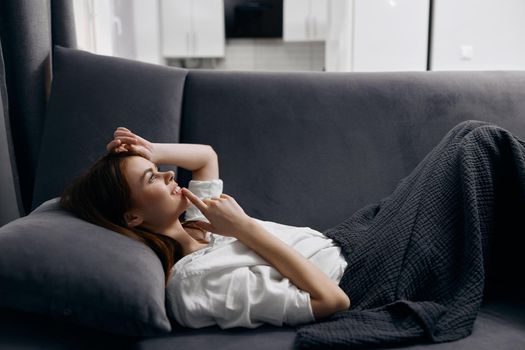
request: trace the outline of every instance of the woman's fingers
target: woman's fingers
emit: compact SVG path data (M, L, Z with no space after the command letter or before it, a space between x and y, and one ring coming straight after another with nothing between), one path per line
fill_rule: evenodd
M149 142L148 141L137 135L129 131L120 130L116 130L118 131L115 131L114 136L115 138L120 137L125 137L134 139L136 144L146 144Z
M126 150L126 146L132 146L133 144L137 144L137 142L134 138L126 137L118 137L113 140L107 144L106 149L110 152L116 149L125 150Z
M121 130L116 130L114 133L114 135L115 137L120 136L136 136L136 135L129 131Z
M106 148L108 152L115 151L124 151L128 150L126 148L127 144L123 144L120 140L113 140L107 144Z
M107 151L111 151L115 148L120 144L120 140L113 140L109 142L106 147Z
M120 137L127 137L132 138L134 139L136 144L141 145L145 145L143 146L149 147L149 142L138 135L135 134L128 129L123 127L119 127L114 131L114 136L115 138Z
M183 187L182 189L182 193L202 212L206 210L208 207L207 205L196 196L189 190L187 188Z
M135 144L137 143L137 141L134 137L130 137L120 136L115 138L116 140L120 140L122 143Z
M108 152L124 152L130 150L128 149L133 149L134 145L139 145L139 137L131 132L130 130L124 127L117 127L114 133L114 139L107 144L106 148Z

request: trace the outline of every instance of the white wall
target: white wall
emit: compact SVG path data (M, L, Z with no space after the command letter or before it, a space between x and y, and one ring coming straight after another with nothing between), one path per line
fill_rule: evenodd
M523 19L525 14L525 0L435 0L434 5L434 20L432 39L431 70L525 70L525 23Z

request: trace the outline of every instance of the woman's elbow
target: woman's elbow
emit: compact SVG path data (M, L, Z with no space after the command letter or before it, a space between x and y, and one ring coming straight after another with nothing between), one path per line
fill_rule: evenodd
M207 145L209 149L209 152L212 157L218 158L218 155L214 149L211 145Z
M342 293L342 296L338 299L341 299L337 301L339 302L337 307L338 311L348 310L350 307L351 303L350 299L346 293Z
M209 145L210 153L211 164L212 162L218 170L219 164L219 157L217 153L213 148L211 145Z
M330 316L335 313L340 311L349 310L351 303L350 299L343 291L334 296L321 300L317 299L311 300L312 310L314 314L315 319L318 320Z
M348 310L351 304L350 299L347 294L340 290L340 291L335 297L331 298L330 306L329 307L333 310L334 314L336 312L347 310Z

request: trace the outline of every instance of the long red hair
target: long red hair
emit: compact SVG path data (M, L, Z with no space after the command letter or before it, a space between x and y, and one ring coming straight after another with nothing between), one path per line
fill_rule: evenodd
M71 212L82 219L129 237L145 244L152 249L161 261L165 275L165 287L171 275L171 268L182 256L182 248L178 241L164 234L153 232L142 227L128 227L124 219L124 213L131 209L132 202L131 197L131 190L124 174L126 162L123 161L125 157L142 155L130 150L118 153L112 152L106 154L99 159L85 172L76 178L66 187L61 196L59 204L63 208Z

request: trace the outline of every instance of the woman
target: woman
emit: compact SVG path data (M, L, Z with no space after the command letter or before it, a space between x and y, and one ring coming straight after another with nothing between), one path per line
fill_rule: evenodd
M120 126L114 133L114 139L107 144L108 153L66 189L61 198L60 205L86 220L141 241L153 249L162 262L166 277L168 314L183 325L196 328L217 324L223 328L241 326L254 328L264 323L295 325L319 320L350 307L350 299L338 285L347 264L340 249L333 241L308 227L296 227L255 219L246 214L232 196L222 193L222 182L219 178L218 158L211 146L195 144L172 144L152 143ZM173 171L160 172L156 164L172 164L192 171L193 178L187 188L179 188ZM179 218L185 211L187 219L182 223Z

